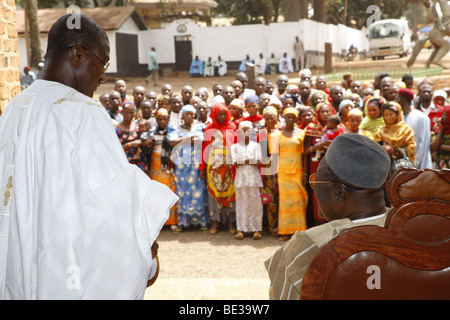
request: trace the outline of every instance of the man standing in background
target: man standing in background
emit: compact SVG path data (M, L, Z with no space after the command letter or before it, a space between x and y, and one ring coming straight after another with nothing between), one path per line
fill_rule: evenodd
M148 84L151 77L153 77L154 85L154 86L158 86L159 67L158 66L156 53L154 47L152 47L150 52L149 55L148 69L150 72L150 74L146 79L145 81L147 85Z
M296 36L296 40L294 44L295 59L295 63L296 71L300 71L301 70L304 63L304 55L305 55L303 42L301 40L300 41L298 36Z

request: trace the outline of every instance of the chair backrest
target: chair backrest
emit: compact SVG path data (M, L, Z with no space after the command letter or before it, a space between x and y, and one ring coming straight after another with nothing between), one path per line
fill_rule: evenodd
M363 226L350 229L340 233L323 246L316 255L304 276L301 291L300 299L365 299L369 300L380 299L450 299L450 170L444 169L439 171L433 170L402 169L395 173L387 184L387 194L394 208L387 219L384 227L374 226Z

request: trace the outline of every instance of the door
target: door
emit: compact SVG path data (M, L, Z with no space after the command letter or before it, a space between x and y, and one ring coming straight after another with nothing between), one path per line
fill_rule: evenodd
M138 36L134 34L116 33L116 46L117 68L117 76L135 76L139 71L138 43Z
M192 46L191 35L185 36L175 36L175 71L188 71L190 67L192 60Z

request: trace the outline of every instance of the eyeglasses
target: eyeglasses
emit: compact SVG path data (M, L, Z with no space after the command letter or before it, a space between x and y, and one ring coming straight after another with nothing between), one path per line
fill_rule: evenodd
M311 186L312 189L315 190L316 184L322 184L337 183L342 185L348 191L349 189L344 183L335 181L316 181L316 173L314 173L309 176L309 182Z
M105 73L109 67L110 65L110 61L106 62L101 58L97 55L89 51L88 50L88 49L83 46L83 47L85 50L87 52L95 56L96 57L101 61L103 65L103 69L102 73Z
M102 73L105 73L109 67L110 66L110 62L109 61L107 62L94 53L90 52L84 45L81 45L86 52L94 56L100 60L103 65L103 69ZM67 48L69 49L76 45L71 45Z

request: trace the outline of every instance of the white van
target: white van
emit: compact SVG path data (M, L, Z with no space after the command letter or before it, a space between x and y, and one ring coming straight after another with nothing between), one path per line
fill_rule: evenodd
M400 58L409 54L411 42L408 21L401 19L390 19L386 20L380 20L373 23L369 26L369 53L373 60L382 59L387 56L398 55Z

